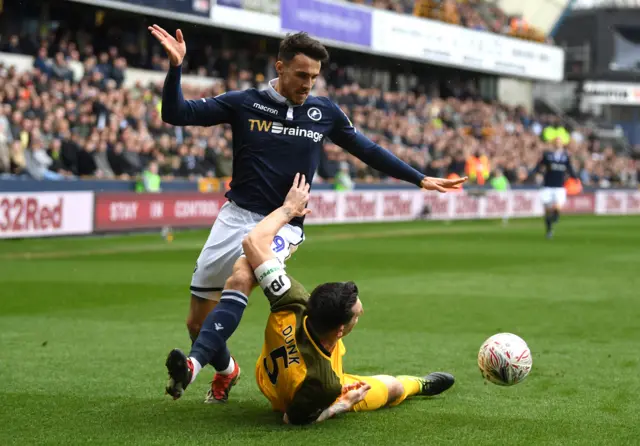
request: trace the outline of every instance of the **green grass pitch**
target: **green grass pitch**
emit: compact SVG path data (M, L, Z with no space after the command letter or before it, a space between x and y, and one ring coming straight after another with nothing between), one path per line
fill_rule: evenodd
M166 376L164 361L171 347L189 348L185 325L190 276L207 231L180 232L170 245L157 234L92 238L0 241L0 444L174 444L243 445L364 444L369 445L442 444L638 444L640 440L640 217L562 217L554 240L545 240L542 220L463 222L420 222L307 228L307 241L289 263L289 272L310 288L323 281L354 280L359 285L365 311L355 332L346 339L345 369L350 373L424 374L438 369L454 373L458 383L440 398L412 400L398 407L373 413L345 415L317 426L301 428L284 427L255 386L253 368L260 349L268 307L261 292L253 292L243 321L229 344L245 373L226 406L202 404L212 372L208 367L181 400L175 402L163 393ZM476 365L476 354L484 338L501 331L515 332L527 341L533 353L533 370L525 382L509 389L483 383Z

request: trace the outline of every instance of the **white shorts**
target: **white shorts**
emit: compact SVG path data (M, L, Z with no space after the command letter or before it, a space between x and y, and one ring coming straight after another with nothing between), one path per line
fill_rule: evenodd
M566 201L567 196L565 187L554 188L550 187L546 187L542 189L541 194L542 203L546 206L556 205L560 207L563 207Z
M192 294L201 298L215 300L219 300L219 292L223 290L226 280L231 276L235 262L243 255L242 242L249 232L265 217L244 209L232 202L228 202L223 205L218 216L213 225L208 238L198 258L193 275L190 289ZM301 228L287 224L278 232L271 246L276 256L283 264L291 255L293 250L304 241L304 234Z

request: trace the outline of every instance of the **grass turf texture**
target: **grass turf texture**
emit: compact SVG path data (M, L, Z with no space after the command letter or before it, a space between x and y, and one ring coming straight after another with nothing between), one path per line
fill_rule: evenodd
M298 428L283 426L256 387L253 368L260 348L268 308L261 292L253 292L243 322L229 344L245 373L226 406L202 404L213 370L207 367L181 400L175 402L163 394L166 375L163 363L170 348L190 346L184 323L188 301L188 285L195 260L207 232L179 232L171 245L156 234L94 238L0 241L0 444L321 444L633 444L640 438L638 394L640 390L638 349L640 217L563 217L554 240L544 240L542 220L511 221L506 228L496 221L443 223L429 222L322 227L308 227L306 243L289 263L289 271L310 289L322 281L356 280L366 309L355 332L347 338L346 371L353 373L423 374L435 370L451 371L458 378L455 387L440 398L412 400L396 408L363 414L349 414L314 427ZM516 332L528 342L534 357L532 373L526 382L509 389L483 383L476 365L476 354L484 338L501 331Z

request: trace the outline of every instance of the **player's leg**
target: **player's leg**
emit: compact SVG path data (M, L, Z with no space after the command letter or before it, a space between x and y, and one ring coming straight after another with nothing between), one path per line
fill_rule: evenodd
M211 361L217 371L212 383L205 402L227 402L231 388L235 385L240 375L240 369L227 354L226 341L231 337L238 325L252 289L256 286L255 278L251 266L243 256L236 262L233 273L225 285L220 303L212 313L211 320L216 326L215 336L209 338L209 344L205 346L205 351L213 354ZM287 225L276 236L272 244L272 249L280 261L284 263L304 240L302 229ZM228 364L224 370L220 367Z
M370 411L379 409L388 406L392 407L398 405L407 399L413 396L435 396L449 389L454 383L454 377L448 373L438 372L434 372L425 377L401 376L395 377L387 375L366 376L348 375L344 375L343 385L353 384L362 380L371 386L371 387L364 400L354 406L353 410L357 412L362 411Z
M546 206L545 209L545 219L546 237L550 239L553 235L553 206Z
M546 236L549 238L552 234L552 219L553 193L552 189L546 187L541 190L541 200L544 207L544 219L546 232Z
M191 356L199 360L209 360L217 371L207 395L205 402L210 403L227 401L231 388L238 382L240 375L240 368L231 356L227 347L227 341L238 327L248 302L248 297L255 286L255 279L251 267L246 258L242 257L236 262L233 273L226 283L222 293L220 302L207 318L200 335L192 349Z
M222 208L211 230L208 238L198 258L191 282L191 291L192 295L189 313L187 319L187 327L193 344L197 338L206 319L216 306L221 297L225 282L232 274L235 262L242 253L242 239L249 230L245 211L231 203L226 203ZM186 362L186 357L182 352L173 350L169 355L166 364L169 374L169 381L166 388L167 392L175 398L179 397L192 379L193 364ZM196 373L200 370L199 364L195 367ZM206 366L206 362L200 365Z
M237 328L247 303L247 298L253 285L253 274L246 258L240 258L236 263L231 277L227 280L225 289L221 294L220 302L213 306L213 310L208 314L198 329L198 334L193 341L192 347L188 356L178 349L171 350L166 362L170 377L166 391L176 399L180 397L189 384L193 382L206 364L211 364L216 370L211 389L208 393L205 402L226 401L229 389L238 381L240 374L240 369L232 357L227 347L226 341ZM224 390L219 396L215 390L214 383L220 385L220 381L225 382Z
M554 198L554 203L552 211L552 224L555 225L559 220L561 212L566 202L566 190L563 188L556 188Z
M211 294L211 299L200 297L194 294L191 295L191 299L189 311L186 322L187 327L192 343L193 344L197 338L203 323L208 314L214 309L220 299L221 291L213 291Z
M224 402L228 400L230 390L236 383L240 375L240 369L227 354L226 341L231 337L238 325L252 289L257 285L252 268L243 256L235 264L233 273L226 283L222 295L220 303L212 313L211 320L216 326L216 331L213 337L209 337L209 344L203 347L205 352L214 353L211 361L217 371L212 383L205 402ZM284 263L304 240L304 234L300 228L287 225L281 229L274 239L272 249L280 261ZM253 220L257 224L261 216L253 216ZM229 364L224 370L219 367Z
M231 274L235 262L242 252L241 247L242 240L247 230L245 220L238 207L228 202L222 207L197 260L193 274L190 288L192 297L187 322L187 326L192 342L196 339L205 319L219 301L226 280Z
M408 375L397 376L396 379L402 384L403 392L401 396L389 404L392 406L397 406L405 400L413 396L436 396L448 390L455 382L453 375L443 372L433 372L424 377L406 376Z
M547 238L551 238L553 235L553 226L559 221L560 213L566 201L566 190L563 188L549 188L549 198L545 207L546 211L547 227Z
M193 380L202 367L198 363L198 368L194 376L194 366L179 349L174 349L169 355L166 361L166 366L169 373L169 380L166 387L166 392L176 399L180 397L186 388ZM220 291L210 291L206 293L202 291L198 292L211 298L200 297L194 294L191 295L190 307L186 323L192 345L194 344L199 334L203 324L207 316L216 306L220 298Z
M402 395L403 389L400 383L392 377L384 375L375 376L362 376L345 374L342 380L342 386L347 385L354 384L361 381L365 382L370 385L370 389L367 393L364 400L355 405L352 410L356 412L371 411L384 407Z
M227 348L226 342L238 326L248 301L248 296L255 285L255 280L252 269L245 258L240 258L235 264L221 294L220 303L208 314L203 322L188 358L182 352L174 350L170 353L167 363L171 379L166 391L178 399L186 386L195 379L202 367L208 363L212 364L217 372L204 402L226 402L231 388L237 381L240 375L240 369L231 356ZM287 225L275 236L272 248L277 257L284 263L304 240L304 234L300 228ZM243 213L243 224L251 227L261 218L236 207L239 213ZM213 262L203 262L210 270ZM170 388L173 384L177 389ZM249 231L245 228L245 233Z

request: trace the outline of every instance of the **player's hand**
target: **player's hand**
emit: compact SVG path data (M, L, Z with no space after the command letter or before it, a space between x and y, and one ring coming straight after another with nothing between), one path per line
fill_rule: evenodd
M364 400L368 392L372 387L368 384L362 381L347 386L343 386L343 391L342 395L338 400L348 405L350 411L353 406Z
M449 179L430 177L425 177L421 183L421 188L427 190L435 190L444 193L459 190L461 189L463 184L469 179L466 177L455 179Z
M154 24L153 26L149 26L148 29L151 33L161 44L165 50L172 66L177 66L181 65L186 53L186 44L182 33L179 28L176 32L176 37L171 36L168 32L161 27Z
M305 175L296 174L293 184L285 199L283 206L285 208L291 213L291 218L298 217L302 217L308 215L312 211L305 208L309 200L309 196L310 184L306 182Z
M354 383L345 385L342 388L341 396L342 395L344 395L353 390L355 390L367 384L363 381L359 381Z

